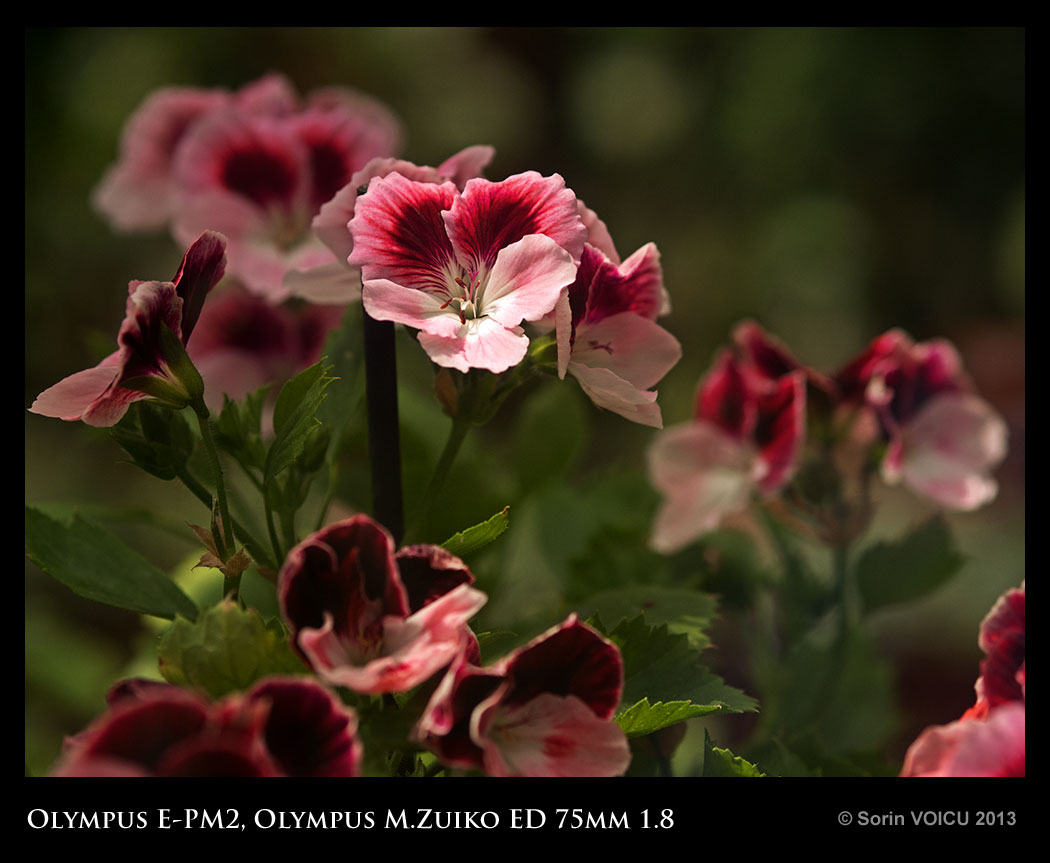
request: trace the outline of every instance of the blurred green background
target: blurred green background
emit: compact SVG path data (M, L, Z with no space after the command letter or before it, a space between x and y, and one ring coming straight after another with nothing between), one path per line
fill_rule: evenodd
M971 559L957 580L914 608L884 613L870 623L882 652L893 664L903 721L888 754L897 758L921 726L954 718L973 700L977 623L1003 589L1022 581L1024 562L1025 36L1021 29L692 29L372 28L100 29L26 30L25 405L41 390L111 351L130 278L169 278L182 255L167 236L118 236L90 209L89 193L116 156L122 123L154 88L173 85L237 87L270 71L283 71L303 93L327 85L349 85L385 101L405 123L405 158L434 166L464 145L491 143L498 153L487 173L492 180L525 170L556 173L605 220L623 257L650 240L659 246L674 312L662 322L683 344L684 358L658 388L666 425L688 418L697 382L736 320L752 316L789 343L803 361L831 370L891 325L905 327L919 340L942 335L956 342L980 391L1010 422L1011 455L999 472L1001 496L983 511L951 518L959 543ZM150 637L137 618L74 597L26 564L26 761L33 773L47 769L62 738L101 710L103 690ZM121 534L162 566L175 566L191 549L177 534L183 521L204 519L190 495L127 467L106 433L26 414L26 499L163 510L162 525L121 528ZM609 465L637 471L653 432L592 408L568 382L570 409L550 412L585 429L571 433L574 450L560 469L567 478L596 477ZM404 408L433 452L440 447L445 426L426 398L428 368L407 338L398 347L422 395ZM472 475L460 464L459 481L479 502L475 511L450 515L452 530L490 515L500 493L500 477ZM892 533L930 509L906 493L887 492L876 531ZM465 449L494 447L516 428L520 399ZM735 660L716 639L715 661L731 679Z

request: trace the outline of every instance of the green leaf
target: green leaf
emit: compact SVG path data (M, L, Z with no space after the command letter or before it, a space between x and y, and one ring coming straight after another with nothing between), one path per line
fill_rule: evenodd
M136 403L121 422L110 430L111 437L130 455L134 464L152 475L164 480L172 480L186 464L194 448L195 440L184 415L146 401Z
M633 729L647 728L635 733L646 733L687 718L684 713L692 711L694 716L717 712L726 713L750 712L757 709L757 701L729 685L700 662L701 651L690 644L686 635L670 633L666 624L650 627L642 614L631 620L623 620L608 634L608 638L620 647L624 664L624 691L617 719L628 721ZM600 618L596 616L591 622L601 631L603 627Z
M336 381L328 391L328 396L318 412L318 417L332 433L329 448L329 457L334 456L342 444L342 439L355 424L363 421L364 411L359 409L363 391L363 377L360 373L363 363L363 336L361 330L361 315L359 306L351 303L347 308L340 327L328 335L322 353L332 364L331 374L335 375Z
M242 400L234 401L224 396L224 405L215 426L217 444L245 466L262 469L265 463L266 449L262 439L261 427L262 409L270 388L266 386L245 396Z
M197 607L164 573L102 528L74 514L71 523L65 524L52 519L32 507L25 506L25 542L27 555L43 570L81 596L106 604L142 613L171 619L178 615L195 619Z
M866 612L888 605L916 599L931 592L949 580L960 569L966 558L955 549L948 527L942 517L936 516L900 540L875 544L867 549L857 564L857 579Z
M588 419L575 388L561 386L542 389L532 395L522 408L515 424L513 447L514 453L513 463L523 492L538 487L547 481L562 476L574 462L584 447L588 434Z
M487 545L500 536L507 528L509 524L509 505L485 521L459 532L441 544L445 550L458 557L462 557Z
M173 684L195 688L214 698L250 687L257 680L267 675L306 673L307 669L291 650L283 628L275 629L267 625L255 611L241 609L236 603L224 601L203 611L196 624L182 619L176 620L163 635L158 650L159 666L164 678Z
M694 647L701 648L708 646L710 642L706 633L716 614L717 603L713 596L694 590L687 590L655 586L638 585L595 593L577 607L578 613L585 619L596 613L605 621L614 622L634 618L641 612L649 625L667 624L669 633L685 635Z
M316 415L325 398L327 388L335 379L327 375L332 366L325 366L322 360L305 370L283 386L278 396L274 412L274 440L267 455L264 473L266 482L270 481L295 461L303 451L312 431L321 424Z
M619 712L616 717L616 722L628 737L642 736L692 718L709 714L721 710L719 706L694 704L688 701L660 702L650 705L648 699L644 699Z
M715 748L709 734L705 731L705 743L703 777L731 777L754 778L766 776L755 765L740 757L735 756L727 749Z

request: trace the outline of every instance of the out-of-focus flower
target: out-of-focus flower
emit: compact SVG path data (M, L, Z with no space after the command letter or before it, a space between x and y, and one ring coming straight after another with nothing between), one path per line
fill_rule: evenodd
M185 346L198 320L206 295L223 276L225 265L226 237L207 230L190 246L172 282L130 282L125 318L118 334L118 350L103 360L98 366L71 375L40 394L29 411L70 421L80 419L92 426L112 426L121 419L132 402L147 397L147 393L126 385L143 386L151 382L175 396L182 394L189 401L185 380L170 367L176 360L165 347L165 327Z
M651 543L656 550L666 553L674 552L719 525L724 517L747 508L755 491L771 496L791 480L805 436L806 374L802 369L785 372L776 379L759 374L753 365L724 350L698 390L693 421L663 431L654 441L648 455L650 480L665 498L654 525Z
M945 507L970 511L994 499L999 487L990 474L1006 455L1007 426L998 413L976 394L954 347L942 339L917 344L901 330L892 330L875 339L864 352L834 377L845 401L865 405L877 414L887 448L882 464L882 476L887 483L903 482L914 490Z
M358 299L361 291L360 271L346 261L354 246L348 226L353 217L359 192L374 177L384 177L395 172L410 180L427 183L442 183L452 180L461 191L467 180L479 177L494 155L493 148L479 145L467 148L449 158L436 169L393 158L375 158L355 174L347 184L329 201L323 205L312 223L313 232L332 252L337 260L309 270L290 270L285 277L285 286L293 295L317 303L347 303Z
M417 727L417 737L448 766L482 770L491 776L612 776L624 773L630 762L630 751L625 735L612 719L622 693L623 679L622 661L617 648L573 616L489 668L478 668L462 656L438 685Z
M488 599L483 593L471 587L473 576L462 561L435 545L414 545L394 553L394 540L384 528L367 516L359 515L329 526L309 537L291 551L279 575L278 589L282 612L292 631L292 643L325 681L367 694L408 691L446 666L464 650L476 651L476 640L466 623Z
M924 730L909 748L904 761L901 776L1025 776L1025 589L1023 584L1019 589L1011 589L1001 596L981 624L978 643L986 655L980 666L981 672L976 684L977 701L958 721L942 726L932 726Z
M572 374L595 404L641 424L662 428L662 419L655 392L650 390L681 358L681 346L672 335L655 323L655 318L670 309L663 281L658 252L654 244L645 245L622 263L610 258L597 247L588 243L584 250L575 281L561 299L556 313L559 377ZM616 254L610 240L606 245Z
M224 394L232 399L239 399L268 383L288 378L319 359L326 334L338 325L344 309L340 306L301 304L297 307L291 304L273 305L261 297L240 289L231 289L212 297L200 318L189 354L200 372L205 386L205 401L212 411L222 408Z
M420 329L419 341L435 364L465 372L474 367L500 373L522 361L529 344L520 323L540 319L553 309L564 288L574 280L587 232L579 216L576 198L558 175L545 178L532 171L495 183L478 178L467 181L461 194L453 182L441 184L413 182L396 173L371 179L367 193L357 199L350 228L354 246L348 262L362 270L364 307L370 316Z
M305 677L272 677L261 680L247 692L212 702L176 686L148 681L125 681L110 690L108 711L80 734L68 739L55 776L356 776L362 756L355 713L321 685Z
M96 205L112 223L123 230L150 230L169 224L177 241L185 242L205 229L221 230L230 238L229 270L251 290L278 302L289 295L282 283L288 269L308 269L331 261L327 252L309 231L311 217L371 159L394 154L400 143L400 126L386 107L351 90L332 88L316 91L302 101L284 76L269 75L235 93L187 88L163 90L147 100L128 122L121 143L121 159L106 175L95 195Z

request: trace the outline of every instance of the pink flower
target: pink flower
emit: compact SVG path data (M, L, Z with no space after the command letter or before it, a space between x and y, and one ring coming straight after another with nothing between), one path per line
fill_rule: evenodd
M448 766L482 770L491 776L610 776L623 774L630 762L630 751L625 735L612 719L621 697L623 682L622 660L617 648L573 616L489 668L477 668L463 656L454 664L435 691L417 727L416 735Z
M981 624L978 643L986 655L980 666L981 674L976 684L977 701L958 721L942 726L931 726L923 731L906 753L901 776L1025 776L1025 591L1023 583L1021 588L1009 590L1001 596Z
M655 323L655 318L669 310L657 248L651 243L641 248L622 264L589 243L585 247L576 279L560 302L557 310L558 364L560 378L571 373L595 404L641 424L662 428L662 419L655 392L650 390L681 358L681 347L676 339Z
M693 421L666 430L656 438L648 454L650 480L665 498L654 525L651 545L662 553L674 552L718 526L724 517L747 508L755 492L770 496L780 490L791 478L797 466L805 434L806 372L801 369L786 371L777 378L769 377L747 359L723 350L699 388Z
M214 411L222 408L224 394L232 399L239 399L266 384L287 378L319 360L326 334L339 324L343 311L341 306L300 304L300 309L288 304L274 306L259 296L240 289L233 289L212 297L199 320L189 354L204 380L206 405Z
M883 480L892 484L902 481L914 490L947 508L972 510L992 500L997 495L997 483L988 474L1006 457L1006 424L998 413L974 392L956 351L948 342L937 340L916 344L901 330L892 330L873 341L866 351L836 375L844 400L858 402L876 412L888 447L882 462Z
M249 692L210 702L192 692L158 682L133 680L120 683L109 693L109 710L81 733L69 739L54 775L67 776L354 776L359 772L361 754L356 715L322 686L308 678L272 677L259 681Z
M283 616L292 630L292 643L325 681L368 694L409 691L447 665L464 650L476 649L476 640L466 623L482 606L488 597L471 587L473 576L460 560L437 546L419 545L403 548L395 556L393 539L387 531L369 517L360 514L315 533L291 551L279 575L279 594Z
M316 303L347 303L359 299L361 287L360 271L346 262L354 247L348 226L354 215L359 189L366 188L372 177L384 177L395 172L412 181L438 184L451 180L461 191L467 180L479 177L494 155L494 149L486 146L475 146L464 149L444 162L436 169L389 157L373 159L352 177L350 181L333 198L323 205L312 223L313 232L332 252L338 260L305 271L291 270L285 275L285 286L295 295Z
M206 295L223 276L225 264L226 237L213 232L205 232L190 246L172 282L130 282L125 318L118 335L118 349L94 368L71 375L40 394L30 408L31 412L67 420L82 420L92 426L112 426L121 419L132 402L147 397L146 393L126 387L126 383L149 378L167 384L175 392L185 391L184 383L172 372L162 344L164 327L186 344L199 317Z
M468 180L461 194L452 182L441 184L415 182L395 173L371 179L366 196L358 198L350 228L354 245L349 264L362 268L364 309L375 319L392 321L420 329L419 341L435 364L465 372L474 367L500 373L522 361L529 342L519 324L540 319L553 309L564 288L574 280L587 232L579 216L576 199L559 175L544 178L533 171L495 183L480 179Z
M1023 703L1011 703L997 709L985 720L965 718L947 725L927 728L907 750L901 775L907 777L960 777L1025 776L1025 707Z

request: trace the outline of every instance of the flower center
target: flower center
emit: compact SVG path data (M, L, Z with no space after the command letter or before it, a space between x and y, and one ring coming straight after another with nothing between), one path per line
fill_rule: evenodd
M448 286L449 298L440 308L444 309L451 307L459 316L461 323L484 317L482 310L482 298L484 277L476 271L462 272L461 276L453 277L452 281L456 287Z

